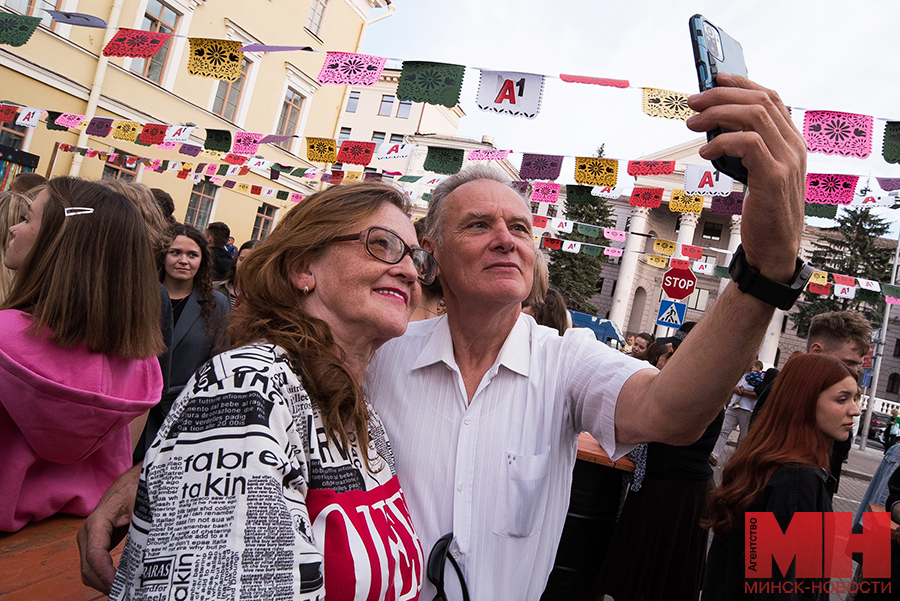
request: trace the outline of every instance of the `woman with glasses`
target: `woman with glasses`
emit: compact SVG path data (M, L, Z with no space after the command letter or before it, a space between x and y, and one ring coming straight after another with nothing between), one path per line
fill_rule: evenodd
M365 400L361 384L369 359L382 343L405 332L408 319L420 300L420 283L431 284L438 268L431 255L417 246L406 198L391 186L369 183L333 187L308 197L288 213L242 265L241 299L227 327L233 349L218 355L201 368L175 403L145 459L127 544L111 592L112 600L160 594L175 598L414 599L423 577L424 557L395 474L392 450L380 420Z

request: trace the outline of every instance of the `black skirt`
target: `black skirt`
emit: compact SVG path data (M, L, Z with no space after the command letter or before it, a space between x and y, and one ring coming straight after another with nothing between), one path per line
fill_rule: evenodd
M596 593L608 595L616 601L698 600L707 550L708 532L699 525L705 514L707 495L713 486L711 480L662 479L647 476L644 480L640 491L629 491L598 578Z

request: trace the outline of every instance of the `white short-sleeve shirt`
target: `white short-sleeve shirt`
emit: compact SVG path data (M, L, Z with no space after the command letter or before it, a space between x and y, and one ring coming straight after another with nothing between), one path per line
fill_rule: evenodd
M364 385L393 442L397 472L407 497L411 517L427 555L438 538L452 531L455 537L450 549L464 570L472 599L511 600L539 599L551 570L568 508L578 433L588 430L612 458L622 457L631 447L616 446L614 421L617 397L627 378L650 365L615 351L597 341L589 330L570 328L562 338L553 330L537 325L531 317L522 314L504 344L494 364L485 375L470 404L454 355L447 317L412 323L405 335L382 346L369 367ZM461 599L456 574L449 568L444 575L449 599ZM433 599L435 589L426 579L420 598Z

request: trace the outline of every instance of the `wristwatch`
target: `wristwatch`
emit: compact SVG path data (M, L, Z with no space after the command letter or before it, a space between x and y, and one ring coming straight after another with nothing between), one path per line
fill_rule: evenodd
M743 248L740 244L735 251L729 267L730 276L738 285L739 290L782 310L789 310L799 297L814 271L814 267L797 258L796 262L796 268L790 283L785 284L774 281L762 275L759 270L748 263Z

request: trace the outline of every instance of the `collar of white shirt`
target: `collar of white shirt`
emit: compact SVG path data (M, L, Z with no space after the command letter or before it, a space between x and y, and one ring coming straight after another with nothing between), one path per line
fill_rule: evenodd
M527 316L521 313L503 345L490 371L494 373L502 365L514 372L526 377L530 375L530 365L531 325ZM427 343L413 364L412 371L440 362L444 363L455 370L459 371L453 352L453 344L447 316L435 318L436 323L431 336Z

